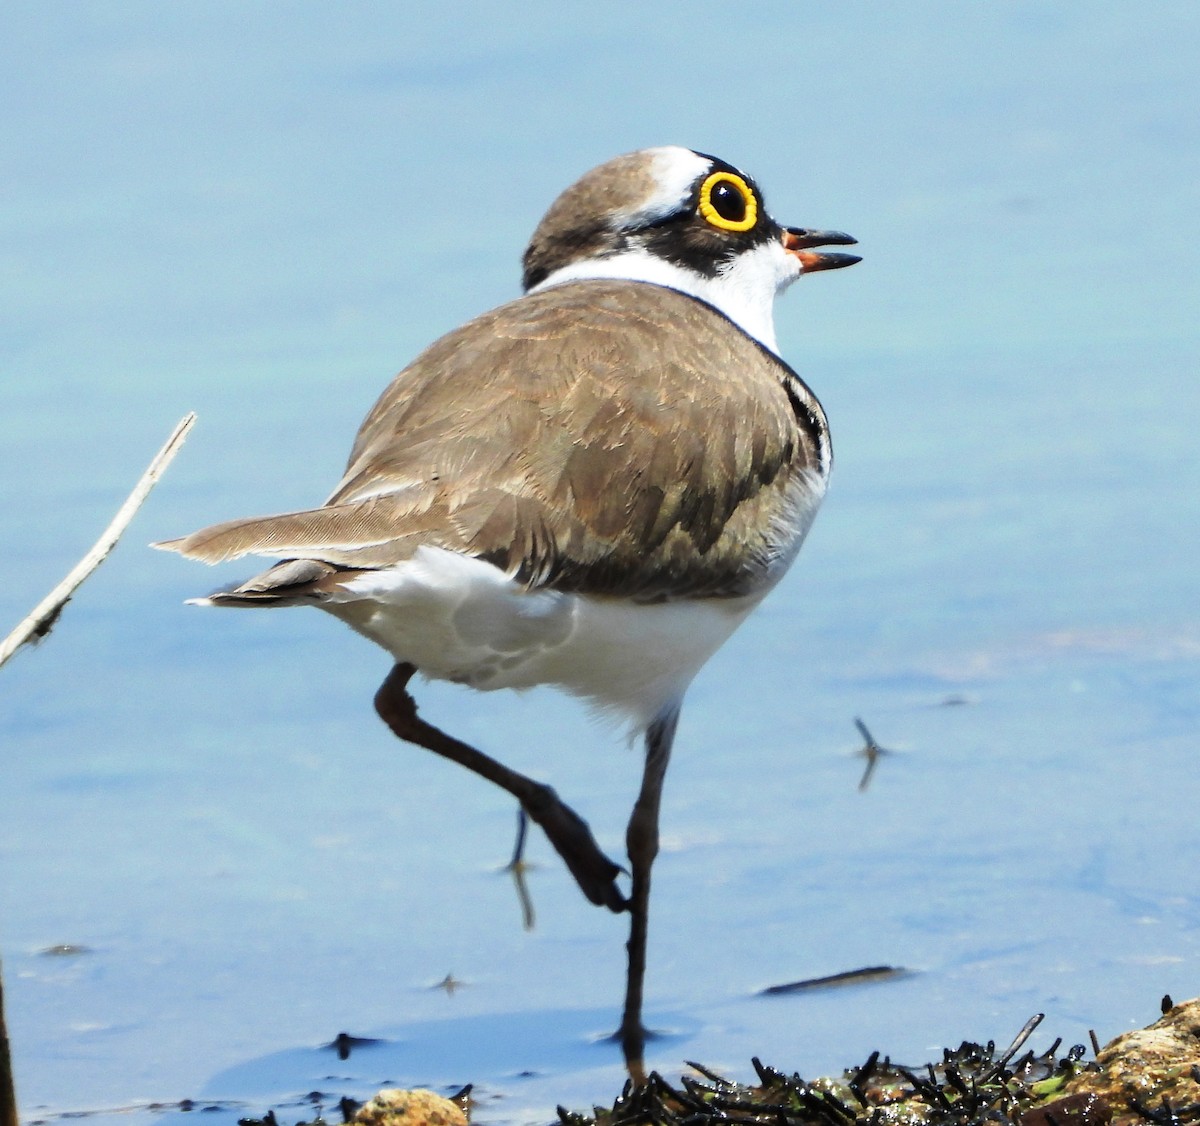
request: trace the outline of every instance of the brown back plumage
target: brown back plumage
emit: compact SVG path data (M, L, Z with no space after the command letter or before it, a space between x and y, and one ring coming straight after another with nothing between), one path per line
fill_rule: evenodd
M553 287L491 311L437 341L396 378L363 422L342 481L322 509L220 524L163 546L211 563L250 554L315 560L353 570L384 568L411 557L420 545L432 545L486 559L530 586L638 598L729 596L751 591L784 543L778 541L790 501L785 490L799 472L824 472L815 428L824 422L815 399L788 367L706 304L662 286L598 279Z

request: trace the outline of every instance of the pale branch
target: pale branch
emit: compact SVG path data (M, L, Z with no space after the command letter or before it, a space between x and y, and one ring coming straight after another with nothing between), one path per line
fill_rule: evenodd
M167 441L157 454L98 541L71 571L8 636L0 645L0 667L20 648L32 639L44 636L75 591L108 556L158 480L178 451L195 421L195 413L189 413L180 421Z

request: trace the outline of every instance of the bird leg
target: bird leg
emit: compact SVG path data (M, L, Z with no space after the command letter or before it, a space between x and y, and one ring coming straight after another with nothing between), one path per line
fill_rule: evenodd
M524 858L524 851L528 828L529 819L523 807L518 805L517 810L518 828L512 858L504 870L511 875L521 911L523 928L527 931L532 931L535 926L536 917L533 902L525 879L526 865Z
M627 829L626 840L631 869L631 891L627 906L631 917L624 1010L618 1034L627 1068L635 1087L645 1085L644 1046L647 1033L642 1020L643 990L646 961L647 931L651 869L659 848L658 824L663 782L669 759L679 713L677 706L656 719L647 730L645 738L646 754L642 783Z
M511 860L507 866L507 870L516 871L523 869L524 865L524 852L527 835L528 823L528 816L523 807L518 806L518 827Z
M419 718L416 705L406 687L416 670L410 663L396 663L376 694L374 702L378 714L398 738L422 747L451 760L499 786L515 797L532 820L540 826L590 902L621 913L629 904L614 881L622 870L600 850L586 822L560 799L552 788L513 770Z

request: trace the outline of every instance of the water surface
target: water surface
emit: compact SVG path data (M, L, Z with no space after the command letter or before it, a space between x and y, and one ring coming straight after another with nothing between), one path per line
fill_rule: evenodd
M625 922L587 906L540 837L531 842L537 927L527 933L504 875L515 815L505 795L391 738L369 708L388 659L317 613L215 614L181 604L247 568L207 570L143 546L225 517L311 505L336 481L357 422L394 371L437 334L514 294L523 242L554 193L600 159L644 144L683 142L746 166L784 222L845 228L860 237L863 265L797 285L778 310L782 350L818 391L833 421L837 466L832 490L794 573L694 683L665 794L648 983L653 1065L675 1072L689 1058L748 1077L750 1055L808 1075L857 1063L876 1046L915 1063L962 1037L1003 1039L1046 1011L1046 1039L1104 1037L1154 1018L1159 997L1200 992L1196 745L1200 660L1197 285L1197 15L1190 4L1061 8L1031 1L977 9L933 0L890 12L862 3L568 7L243 5L193 4L10 10L3 40L3 367L0 376L0 621L15 623L91 543L177 418L195 408L200 425L119 549L75 598L51 639L0 672L0 950L22 1107L31 1116L160 1100L241 1100L254 1113L314 1091L365 1094L381 1083L479 1086L489 1120L547 1120L556 1101L581 1109L613 1097ZM570 701L539 692L516 699L428 685L419 696L427 715L560 789L615 854L636 786L639 756ZM898 982L786 997L756 997L764 986L881 962L916 971ZM855 715L894 751L860 794ZM385 1041L341 1061L323 1046L341 1030ZM38 953L62 942L89 948L73 957Z

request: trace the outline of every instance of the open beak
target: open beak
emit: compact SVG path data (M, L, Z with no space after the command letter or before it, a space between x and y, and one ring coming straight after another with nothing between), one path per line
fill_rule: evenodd
M857 240L843 232L790 227L783 229L781 238L786 251L798 259L802 266L802 273L847 267L861 261L861 256L836 252L814 252L813 248L831 245L855 245Z

